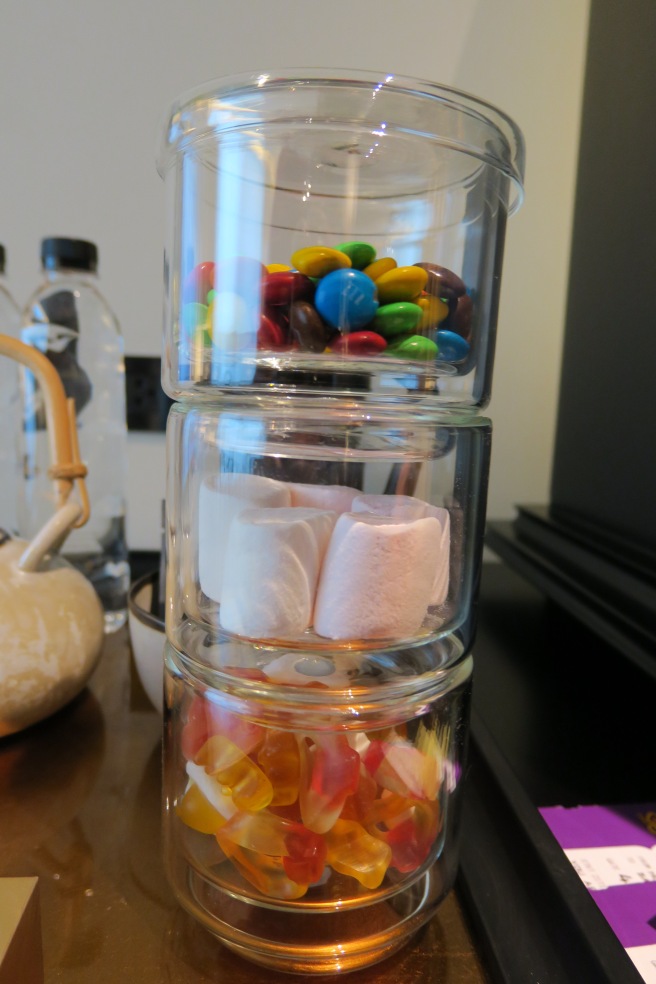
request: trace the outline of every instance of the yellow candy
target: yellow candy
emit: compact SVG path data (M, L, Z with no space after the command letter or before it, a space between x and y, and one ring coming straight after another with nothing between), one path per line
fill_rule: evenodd
M221 735L215 735L210 737L197 754L196 763L203 766L206 772L210 775L231 794L234 805L241 810L258 811L268 806L273 797L273 789L270 781L262 771L243 751L240 747Z
M286 272L292 269L289 265L277 263L267 264L266 268L268 273Z
M222 838L219 830L217 834L217 840L224 852L244 878L257 888L260 892L268 897L287 900L300 898L307 892L308 886L299 884L291 880L286 874L281 857L263 855L235 845L227 838Z
M223 786L230 791L235 805L238 809L256 812L269 805L273 797L273 789L271 783L261 770L255 765L249 757L244 756L240 761L219 771L215 775L216 780Z
M201 765L209 775L213 775L241 760L245 754L243 749L222 735L216 735L212 736L205 742L196 755L195 760L196 764Z
M335 270L352 266L350 258L344 253L332 248L319 246L301 248L291 256L291 264L301 273L309 277L322 277Z
M176 813L185 824L198 832L208 834L215 834L227 821L208 801L195 783L191 783L181 800L175 805Z
M364 268L363 272L373 280L376 281L384 274L389 272L397 268L397 263L392 257L384 257L374 261L374 262Z
M419 331L433 328L446 318L449 312L449 307L442 299L430 295L416 299L415 303L422 308L423 314L419 327Z
M337 871L355 878L367 888L374 889L380 886L392 858L392 852L389 846L379 839L371 836L358 822L338 819L325 835L328 852L327 863Z
M421 293L428 279L428 273L420 267L410 266L406 267L399 267L384 274L376 280L379 303L383 305L394 302L413 301Z

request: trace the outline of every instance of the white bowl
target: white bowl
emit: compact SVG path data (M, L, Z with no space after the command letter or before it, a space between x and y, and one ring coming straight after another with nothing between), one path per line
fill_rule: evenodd
M153 706L162 714L163 708L163 659L165 639L164 621L150 611L154 591L158 584L158 572L152 572L140 578L131 586L128 599L128 616L130 639L138 675L145 692Z

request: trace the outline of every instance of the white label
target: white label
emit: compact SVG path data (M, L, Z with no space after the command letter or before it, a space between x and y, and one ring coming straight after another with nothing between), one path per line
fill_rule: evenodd
M633 963L645 982L645 984L656 984L656 944L641 946L629 947L626 951Z
M570 849L565 851L568 858L587 888L593 891L601 890L614 886L639 884L656 881L656 846L648 848L637 845L622 845L605 847Z

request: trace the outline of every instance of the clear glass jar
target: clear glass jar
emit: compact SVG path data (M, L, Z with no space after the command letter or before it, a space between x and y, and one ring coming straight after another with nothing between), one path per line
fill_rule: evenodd
M472 602L480 566L491 432L488 420L465 413L429 411L424 407L379 405L261 395L258 399L237 394L216 407L175 404L170 412L167 437L169 542L167 636L177 648L196 658L208 639L237 638L276 650L329 651L392 650L400 646L432 643L439 663L442 641L455 631L466 648L472 640Z
M80 240L53 238L42 241L43 280L31 296L23 310L21 339L46 354L60 374L67 396L74 399L81 456L88 469L87 487L91 504L90 521L69 536L62 552L66 559L91 580L104 606L106 631L115 631L127 621L127 597L130 575L125 529L127 470L127 433L124 346L118 321L98 286L96 244ZM19 489L18 522L20 534L30 540L53 512L52 483L48 475L49 456L42 395L32 373L22 368L22 423L20 447L23 474Z
M166 183L168 216L165 255L165 340L162 384L171 397L212 400L225 388L352 391L352 380L366 374L369 389L383 399L412 391L444 405L481 408L489 401L506 218L521 199L524 161L523 137L514 123L494 107L465 94L423 81L356 71L339 74L305 69L221 79L186 95L172 108L158 164Z
M452 637L440 664L421 645L389 654L314 655L277 652L224 640L191 657L166 644L165 674L164 826L167 873L180 903L228 947L256 963L291 972L325 974L358 969L385 958L405 943L432 915L453 884L457 867L458 815L467 730L472 661Z

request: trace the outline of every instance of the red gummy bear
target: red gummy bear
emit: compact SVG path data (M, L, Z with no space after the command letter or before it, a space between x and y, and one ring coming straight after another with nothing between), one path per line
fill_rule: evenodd
M284 870L290 879L299 884L311 884L319 880L323 872L327 854L327 847L324 839L299 825L297 829L285 836L285 844L288 854L282 858Z

